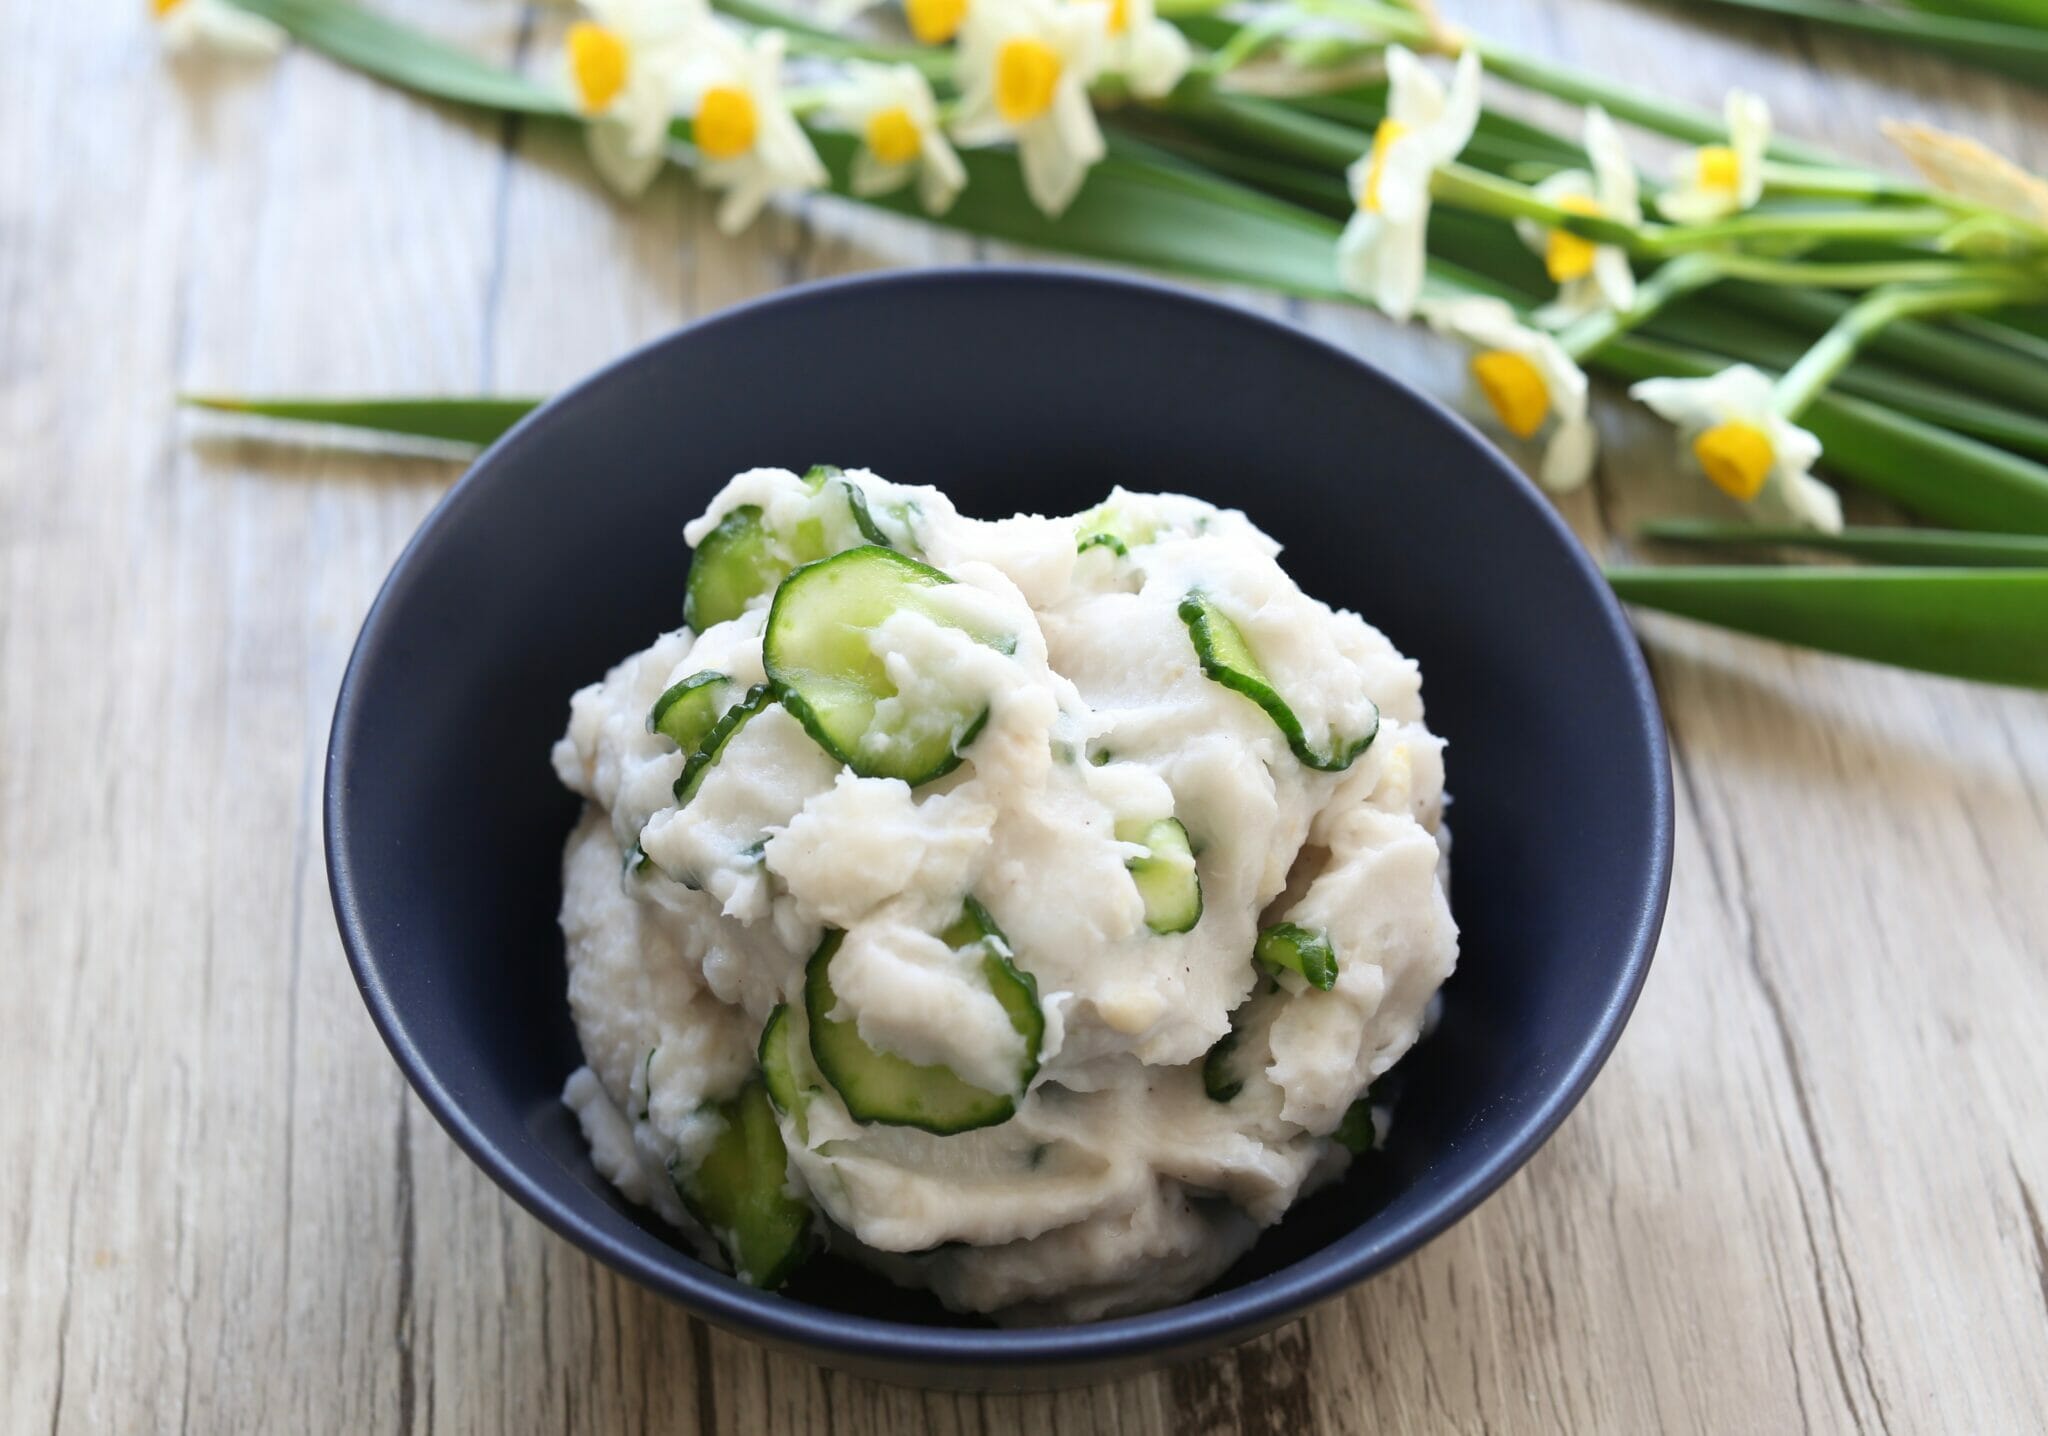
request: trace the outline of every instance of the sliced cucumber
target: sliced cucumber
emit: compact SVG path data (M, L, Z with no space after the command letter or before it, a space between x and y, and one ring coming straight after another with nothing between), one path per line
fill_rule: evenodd
M716 1239L739 1280L764 1289L779 1287L810 1252L813 1222L810 1204L790 1191L787 1153L764 1080L758 1072L731 1098L716 1107L725 1125L700 1163L689 1171L672 1164L670 1176L683 1203Z
M1013 964L1008 945L980 905L969 898L964 914L940 936L953 947L982 946L982 972L1024 1043L1025 1053L1012 1092L995 1093L964 1081L942 1064L919 1064L872 1047L859 1034L856 1021L830 1017L839 1004L830 980L830 965L844 934L829 931L806 968L805 1013L810 1029L810 1052L820 1072L839 1094L851 1115L861 1123L907 1126L945 1136L1008 1121L1037 1070L1045 1025L1034 978Z
M776 1004L764 1026L758 1047L758 1060L769 1095L777 1109L787 1115L799 1109L801 1096L791 1048L791 1018L789 1004Z
M1378 1144L1377 1127L1372 1115L1371 1092L1355 1100L1347 1109L1333 1135L1334 1140L1355 1155L1363 1154Z
M726 674L707 670L688 676L665 690L652 706L647 719L648 731L667 737L683 752L693 754L720 717L723 689L730 681Z
M838 465L820 464L809 468L803 476L805 484L814 492L821 490L828 481L841 476L844 472Z
M841 479L856 528L868 542L886 548L895 548L894 543L872 516L867 496L861 488L850 481Z
M728 710L709 731L687 761L672 790L678 806L686 804L694 797L704 778L735 734L750 720L775 700L769 685L759 684L750 689L741 701Z
M684 617L689 627L700 633L716 624L742 615L753 598L771 591L791 566L776 553L776 545L758 506L746 504L727 513L697 547L687 578Z
M1326 934L1283 921L1264 929L1255 941L1254 956L1265 967L1276 974L1283 970L1296 972L1319 991L1332 990L1338 975L1338 964Z
M899 610L908 609L954 627L928 598L932 590L954 582L941 571L886 547L865 545L800 568L783 581L774 598L764 638L764 664L778 697L820 745L863 777L899 778L915 787L951 771L987 719L984 699L965 696L940 710L913 714L913 725L889 731L877 722L877 706L898 692L868 640L869 633ZM971 632L975 640L1001 649L1006 639Z
M1147 856L1126 862L1144 903L1146 926L1157 935L1187 932L1197 924L1202 912L1201 887L1186 828L1175 818L1156 820L1120 820L1113 829L1118 842L1137 843L1147 848Z
M1367 731L1361 736L1346 741L1333 730L1328 736L1328 752L1318 753L1309 743L1295 713L1279 695L1235 624L1201 590L1194 590L1183 599L1177 612L1187 627L1201 667L1209 678L1247 697L1265 711L1280 730L1297 759L1310 768L1337 773L1348 768L1378 735L1379 717L1376 706Z
M1156 538L1158 525L1151 522L1138 520L1115 507L1113 503L1106 502L1080 516L1077 522L1077 553L1098 546L1107 547L1120 556L1127 556L1130 548L1150 543Z
M1251 1072L1246 1068L1239 1031L1234 1027L1210 1048L1202 1063L1202 1076L1205 1093L1211 1100L1221 1103L1230 1103L1241 1091Z

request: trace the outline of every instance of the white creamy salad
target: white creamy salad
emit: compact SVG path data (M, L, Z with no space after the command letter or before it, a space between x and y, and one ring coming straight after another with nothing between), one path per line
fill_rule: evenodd
M1210 1283L1299 1197L1383 1137L1387 1114L1367 1092L1413 1044L1458 948L1447 900L1442 744L1424 725L1418 668L1361 618L1303 595L1246 516L1179 495L1122 492L1080 516L966 519L940 491L824 468L740 473L691 526L686 622L575 695L554 767L587 806L565 849L563 910L571 1005L587 1063L565 1089L602 1174L742 1280L773 1287L826 1245L958 1308L1012 1321L1080 1321L1172 1303Z

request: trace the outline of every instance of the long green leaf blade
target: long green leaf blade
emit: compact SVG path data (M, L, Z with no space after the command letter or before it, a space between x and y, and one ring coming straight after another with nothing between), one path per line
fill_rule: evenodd
M516 74L350 4L326 0L232 0L238 7L273 21L299 41L337 61L415 93L502 112L562 116L569 114L563 97Z
M1638 531L1642 537L1664 543L1714 547L1783 547L1855 557L1883 563L1908 566L2048 568L2048 536L2014 535L1898 527L1853 527L1829 534L1809 529L1768 527L1736 522L1690 519L1664 519L1645 522Z
M2008 570L1949 568L1868 569L1817 567L1774 568L1704 566L1609 569L1606 576L1624 601L1750 634L1888 664L1993 683L2048 689L2048 569Z
M183 395L183 403L209 411L341 427L483 447L494 441L543 401L524 397L349 398L333 399L283 397L258 399L215 395Z

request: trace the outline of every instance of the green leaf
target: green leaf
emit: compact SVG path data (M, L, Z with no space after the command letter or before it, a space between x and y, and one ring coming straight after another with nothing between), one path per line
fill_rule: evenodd
M339 62L410 91L458 103L505 112L569 117L564 97L518 75L352 5L329 0L232 0L238 7L277 23L297 40Z
M1847 0L1707 0L1713 4L1853 30L1945 52L2037 84L2048 84L2048 31L1982 20L1894 11Z
M1888 564L1918 566L2048 568L2048 536L1991 534L1975 532L1894 527L1853 527L1829 534L1809 529L1766 527L1737 522L1687 519L1665 519L1646 522L1639 531L1642 537L1664 543L1707 546L1784 547L1846 555Z
M329 425L484 447L493 442L543 401L520 397L361 398L326 399L283 397L258 399L215 395L184 395L181 403L210 411Z
M1607 578L1624 601L1759 636L1908 668L1995 683L2048 689L2048 569L1752 567L1609 568Z

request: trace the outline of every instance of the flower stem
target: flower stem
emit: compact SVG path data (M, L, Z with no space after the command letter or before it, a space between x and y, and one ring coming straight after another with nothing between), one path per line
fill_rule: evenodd
M714 8L725 15L761 29L778 29L786 33L793 51L837 59L856 59L893 64L908 64L919 70L929 81L947 81L952 73L951 56L945 51L908 45L896 45L851 39L814 24L805 17L761 0L713 0Z
M2041 272L2005 263L1979 262L1938 258L1857 262L1782 260L1715 250L1724 277L1766 284L1848 289L1865 289L1897 284L1944 284L1981 281L2022 284L2043 279Z
M2040 284L1996 282L1918 287L1891 285L1873 290L1842 314L1835 324L1779 380L1772 395L1775 408L1788 419L1795 419L1837 378L1869 339L1894 321L1911 316L1990 308L2037 299L2046 291Z
M1633 304L1625 311L1605 310L1580 318L1558 336L1559 345L1575 359L1585 359L1616 337L1650 320L1668 304L1725 276L1716 254L1689 254L1666 263L1637 286Z
M1953 226L1955 219L1947 210L1931 207L1809 210L1775 210L1753 211L1717 221L1647 232L1642 247L1650 253L1672 253L1758 239L1818 240L1823 239L1893 240L1937 237Z
M1432 177L1431 194L1437 201L1505 219L1526 219L1553 229L1562 229L1597 242L1638 248L1664 234L1662 226L1636 226L1601 215L1589 215L1568 211L1536 194L1532 188L1453 161L1439 168Z

